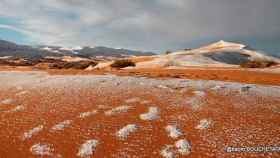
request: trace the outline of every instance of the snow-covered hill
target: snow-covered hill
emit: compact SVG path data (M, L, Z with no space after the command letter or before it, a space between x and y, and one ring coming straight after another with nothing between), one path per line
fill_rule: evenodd
M169 54L156 56L158 57L153 60L144 62L137 63L137 68L165 67L176 66L182 67L185 66L207 66L228 67L238 66L241 64L250 61L272 61L280 64L280 59L274 57L268 56L257 51L251 49L245 45L236 43L221 41L215 43L195 49L190 50L173 52Z

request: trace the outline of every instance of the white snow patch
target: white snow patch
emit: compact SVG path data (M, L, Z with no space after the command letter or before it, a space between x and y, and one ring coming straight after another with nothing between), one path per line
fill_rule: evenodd
M152 102L148 100L144 100L140 103L143 104L148 104Z
M59 50L66 51L73 51L73 48L72 48L63 47L59 48Z
M197 95L195 96L201 97L205 96L205 92L203 91L193 91L193 94Z
M193 91L192 93L195 95L189 100L186 102L190 104L192 109L194 110L198 110L204 105L205 101L204 97L206 94L205 92L201 91Z
M161 150L160 154L165 158L174 158L175 156L174 150L172 148L174 147L171 145L167 145Z
M44 143L40 143L33 145L30 149L30 150L33 155L42 156L52 156L53 154L52 152L55 150L52 147L52 145Z
M186 155L190 154L191 150L191 145L188 141L184 139L181 139L175 142L175 146L180 154L182 155Z
M169 134L168 133L169 137L170 137L174 139L175 139L181 136L182 134L181 130L176 127L177 126L171 125L167 125L165 128L165 129Z
M9 98L9 99L2 100L1 103L3 104L7 104L5 105L10 104L11 104L15 101L14 100Z
M82 50L84 48L80 46L75 46L74 48L73 46L73 50Z
M140 119L145 120L154 120L160 118L159 113L160 115L160 109L157 107L149 107L149 111L147 113L141 114L140 115Z
M125 100L125 103L131 103L140 102L142 100L140 98L136 97L134 98L132 98Z
M107 111L105 111L105 115L109 116L117 114L127 112L130 108L131 110L132 106L122 105L124 106L120 106Z
M105 105L97 105L97 108L100 109L106 109L111 108L109 106Z
M19 90L23 90L23 87L21 86L17 86L16 89Z
M31 138L32 136L37 134L43 130L43 125L40 125L32 129L27 132L24 133L22 137L22 140L26 140Z
M78 153L77 152L77 156L82 157L90 157L94 152L96 148L99 143L99 141L94 139L90 140L88 140L83 144L81 146Z
M13 57L11 56L4 56L0 57L0 59L9 59Z
M93 110L93 111L84 112L79 115L79 118L84 118L89 117L93 115L97 114L97 110Z
M12 109L7 111L8 113L12 112L10 113L15 112L22 111L26 108L22 105L20 105L16 106L16 107Z
M20 96L24 95L28 93L28 91L22 91L17 93L16 92L16 96Z
M138 128L138 126L134 124L129 124L127 125L121 129L116 133L116 135L119 139L123 139L122 140L127 138L130 133L135 132Z
M41 48L41 50L52 51L52 48L48 47L43 47L45 48Z
M158 85L157 88L166 89L168 89L168 87L164 85Z
M206 129L211 125L212 121L213 120L206 119L202 119L201 121L200 119L200 123L196 126L196 129L201 129L199 130Z
M76 55L80 53L76 51L75 51L71 52Z
M65 130L63 129L67 127L72 123L72 120L66 120L64 121L59 123L53 126L51 129L52 132L57 131Z

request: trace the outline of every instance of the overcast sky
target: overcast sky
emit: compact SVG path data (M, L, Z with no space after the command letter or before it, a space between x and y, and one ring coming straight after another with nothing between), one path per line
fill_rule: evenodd
M173 50L185 48L194 47L221 39L246 43L256 48L274 52L280 51L280 0L97 0L0 0L0 38L28 44L46 44L72 46L83 45L95 46L100 45L106 46L145 50L161 51L169 49Z

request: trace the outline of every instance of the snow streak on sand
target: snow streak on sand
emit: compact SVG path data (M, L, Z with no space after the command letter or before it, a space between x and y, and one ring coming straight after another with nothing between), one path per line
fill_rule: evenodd
M33 155L42 156L52 156L53 154L52 152L54 151L51 145L49 144L41 143L40 143L33 145L30 149L30 150Z
M5 105L10 104L11 104L15 101L14 100L9 98L10 99L6 99L0 102L3 104L7 104Z
M122 105L124 106L120 106L107 111L105 111L105 115L109 116L121 113L125 113L126 112L130 109L132 108L132 106Z
M193 91L194 96L187 102L192 106L190 107L194 110L199 110L201 107L205 102L205 97L206 93L202 91Z
M111 108L107 105L97 105L97 108L102 110Z
M205 92L201 91L193 91L193 95L194 94L197 96L201 97L205 96Z
M142 100L140 98L136 97L134 98L133 98L125 100L125 103L129 103L127 104L131 103L140 102Z
M8 113L19 112L17 111L22 111L26 108L24 107L25 106L19 105L17 106L12 109L7 111Z
M24 95L28 93L28 91L24 91L16 93L16 96L20 96Z
M64 121L59 123L53 126L51 129L52 132L56 131L60 131L69 126L72 122L72 120L66 120Z
M207 119L204 119L200 120L199 126L198 124L196 127L196 129L201 129L199 130L206 129L211 125L212 121L212 120Z
M144 100L139 104L148 104L152 102L148 100Z
M140 119L145 120L153 120L158 119L160 118L159 113L160 115L160 109L157 107L149 107L149 111L146 113L140 115Z
M81 146L78 153L77 152L77 156L82 157L89 157L93 154L96 149L96 148L99 143L99 141L94 139L90 140L88 140L83 144Z
M171 125L169 125L165 127L165 129L168 133L169 137L173 138L174 139L175 139L181 136L182 134L181 130L176 127L177 126Z
M97 114L97 110L93 110L93 111L84 112L79 115L79 118L84 118L89 117L93 115Z
M120 139L124 140L125 139L130 135L128 134L135 132L138 128L138 126L134 124L131 124L127 125L121 129L116 133L116 136Z
M40 125L32 129L27 132L24 133L22 137L22 140L26 140L31 138L32 136L37 134L43 130L43 125Z

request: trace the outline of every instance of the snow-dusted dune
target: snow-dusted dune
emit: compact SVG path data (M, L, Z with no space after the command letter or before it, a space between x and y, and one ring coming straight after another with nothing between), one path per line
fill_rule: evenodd
M280 64L280 59L276 58L266 55L254 50L249 49L246 45L229 42L221 41L199 48L190 50L174 52L166 55L160 55L156 58L154 60L136 63L136 68L154 68L174 66L184 67L185 66L203 66L226 67L235 67L245 62L258 60L259 61L273 61Z

